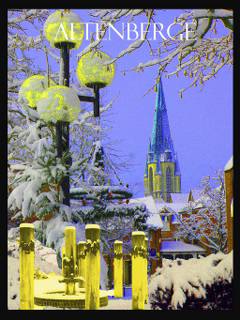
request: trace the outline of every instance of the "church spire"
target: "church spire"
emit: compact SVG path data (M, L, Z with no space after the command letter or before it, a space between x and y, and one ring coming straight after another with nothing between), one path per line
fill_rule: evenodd
M168 150L172 153L172 157L175 154L171 136L168 117L165 100L162 83L161 78L160 79L157 85L157 93L155 107L154 121L151 140L151 149L154 154L158 155L158 156L162 154L167 150Z
M171 193L181 192L181 176L179 164L177 156L175 152L171 136L169 123L166 105L161 78L160 77L157 87L153 128L151 138L149 142L147 158L144 175L144 182L145 196L150 194L155 198L161 198L167 202L171 201Z

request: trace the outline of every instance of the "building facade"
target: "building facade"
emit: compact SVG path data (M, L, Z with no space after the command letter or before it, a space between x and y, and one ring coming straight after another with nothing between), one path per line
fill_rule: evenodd
M171 136L167 111L161 78L157 86L157 91L153 129L151 138L149 142L144 179L144 186L145 196L151 195L155 198L160 198L167 202L171 202L171 193L181 193L181 175L177 155L175 152Z
M226 211L227 237L227 251L230 252L233 248L233 157L231 157L224 169L224 179L225 183L226 199Z

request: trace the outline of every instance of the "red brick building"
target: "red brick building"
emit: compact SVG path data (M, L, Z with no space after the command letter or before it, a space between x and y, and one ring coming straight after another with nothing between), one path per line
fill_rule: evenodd
M224 170L225 189L226 193L226 205L227 223L228 244L227 242L228 249L228 253L229 252L233 249L233 157L231 157L225 167Z

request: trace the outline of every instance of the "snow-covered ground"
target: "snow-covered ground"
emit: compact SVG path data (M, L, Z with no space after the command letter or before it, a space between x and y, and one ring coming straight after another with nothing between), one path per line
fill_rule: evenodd
M19 272L19 244L13 238L8 240L8 309L15 309L13 310L19 309L19 287L20 283ZM50 248L42 246L39 241L35 240L35 266L36 270L40 270L41 272L48 273L53 272L57 274L61 274L61 270L58 267L57 263L56 254L54 250Z
M8 309L15 310L19 310L19 286L20 282L19 273L19 258L14 257L12 256L8 256ZM113 300L109 298L108 305L99 309L100 310L132 310L132 300L119 299ZM52 265L48 263L41 261L41 258L37 258L35 262L38 267L43 270L47 273L52 272ZM58 310L58 308L50 307L46 307L45 310ZM147 304L145 306L145 310L149 310L151 305ZM37 306L35 307L43 310L44 308Z
M16 240L16 236L17 228L16 231L12 232L12 236L8 240L8 309L13 310L19 310L19 288L20 284L19 271L19 252L18 248L19 246ZM43 272L47 274L53 272L57 274L61 274L61 270L58 268L56 256L56 252L52 249L48 247L43 246L39 241L35 240L35 267ZM108 305L99 309L100 310L132 310L132 301L123 299L109 299ZM51 307L47 307L44 309L53 310L57 310L57 308ZM149 310L150 309L150 305L146 304L144 309ZM113 295L113 291L109 289L109 295ZM37 309L43 309L43 307L36 306Z

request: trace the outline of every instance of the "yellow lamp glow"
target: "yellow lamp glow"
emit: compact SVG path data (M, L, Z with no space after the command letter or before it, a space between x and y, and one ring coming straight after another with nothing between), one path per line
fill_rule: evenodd
M43 91L48 88L48 79L46 76L40 75L33 75L25 80L21 86L19 92L18 99L19 103L27 104L28 106L32 108L36 107L37 102L40 98ZM50 80L50 86L52 86L56 85L54 81Z
M79 16L75 13L69 10L57 10L52 14L48 17L44 25L44 32L45 36L50 43L52 47L61 48L63 43L68 43L68 47L71 49L75 49L79 48L83 40L84 32L84 27L81 21Z
M37 110L40 116L40 118L47 122L53 121L60 121L71 122L77 119L80 111L80 102L78 97L75 91L71 88L64 86L57 85L47 88L42 94L40 99L37 104Z
M81 85L84 85L88 87L93 87L96 83L100 87L104 87L112 83L115 73L115 67L113 63L108 65L103 64L112 59L105 53L100 51L93 51L95 50L89 52L82 56L78 62L77 69L77 77Z

